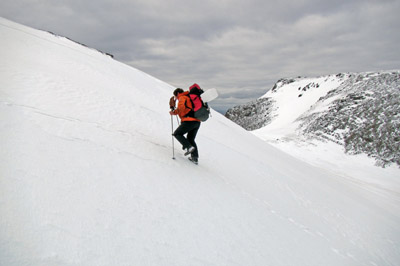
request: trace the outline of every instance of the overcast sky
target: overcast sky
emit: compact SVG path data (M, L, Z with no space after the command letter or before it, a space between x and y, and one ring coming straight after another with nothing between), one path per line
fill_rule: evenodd
M214 87L220 91L220 98L213 103L213 107L223 112L229 107L255 99L265 94L281 77L312 76L340 73L400 69L400 0L204 0L200 1L182 0L100 0L93 1L71 0L0 0L0 16L31 27L54 32L105 52L113 54L116 60L126 63L174 86L186 89L195 82L206 89Z

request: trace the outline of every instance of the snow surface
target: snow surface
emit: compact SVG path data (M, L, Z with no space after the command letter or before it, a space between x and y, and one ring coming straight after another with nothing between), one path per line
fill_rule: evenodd
M58 265L259 265L398 265L400 260L400 230L399 193L376 193L363 183L352 182L322 167L311 166L271 146L217 113L201 126L198 136L200 165L189 163L175 141L176 160L172 160L171 119L168 112L168 104L173 88L165 83L96 51L48 33L32 29L0 18L0 265Z

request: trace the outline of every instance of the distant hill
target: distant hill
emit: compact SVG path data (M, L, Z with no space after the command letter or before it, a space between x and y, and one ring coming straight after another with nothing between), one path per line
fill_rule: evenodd
M228 110L225 116L248 130L255 131L264 138L289 139L297 138L318 139L332 141L344 146L346 152L350 154L364 153L376 159L378 164L382 166L394 163L400 166L400 70L392 71L357 73L343 73L314 78L287 78L279 80L263 97L247 104L234 107Z

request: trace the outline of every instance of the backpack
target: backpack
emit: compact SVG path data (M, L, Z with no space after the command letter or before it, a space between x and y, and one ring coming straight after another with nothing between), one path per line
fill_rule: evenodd
M192 103L194 113L193 117L203 122L207 120L209 118L210 114L210 109L208 106L208 104L203 102L200 95L204 92L200 87L199 85L195 83L189 89L189 95L188 95Z

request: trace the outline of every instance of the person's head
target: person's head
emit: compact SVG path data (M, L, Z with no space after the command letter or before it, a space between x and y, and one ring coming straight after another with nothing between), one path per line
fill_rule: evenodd
M184 90L180 88L179 88L178 88L174 90L173 94L175 97L179 96L177 95L184 92Z

